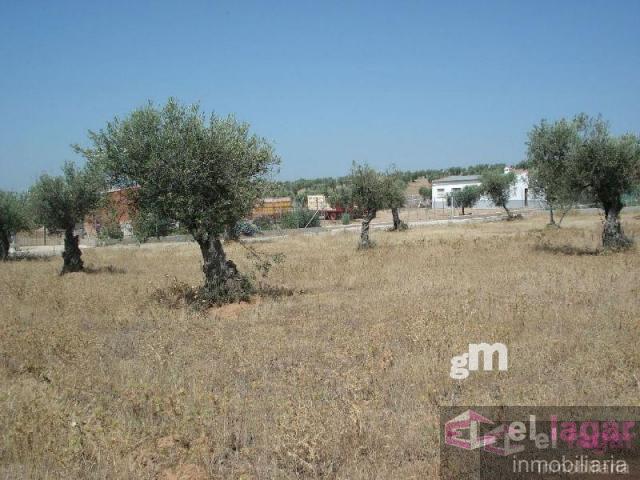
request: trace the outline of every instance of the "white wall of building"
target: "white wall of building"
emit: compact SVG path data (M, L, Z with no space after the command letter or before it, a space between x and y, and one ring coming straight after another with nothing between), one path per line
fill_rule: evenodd
M510 192L509 208L541 208L545 205L542 200L535 197L528 184L528 172L523 170L517 171L507 167L504 172L514 171L516 175L516 181ZM474 185L478 186L481 185L480 179L465 179L467 180L449 181L439 183L436 179L432 185L432 208L447 208L447 197L457 190L461 190L467 186ZM474 207L478 208L496 208L491 200L483 196Z
M467 186L478 186L482 183L478 180L469 180L465 181L461 181L441 183L441 184L434 181L432 185L432 208L446 208L447 204L447 199L454 191L461 190Z

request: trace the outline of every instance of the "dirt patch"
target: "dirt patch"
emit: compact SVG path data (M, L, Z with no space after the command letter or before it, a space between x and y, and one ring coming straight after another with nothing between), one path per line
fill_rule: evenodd
M262 298L258 296L253 296L250 302L244 302L228 304L218 307L214 307L209 310L210 315L214 317L218 317L226 319L238 319L241 313L262 303Z
M193 464L183 464L162 472L159 478L162 480L207 480L209 477L203 467Z

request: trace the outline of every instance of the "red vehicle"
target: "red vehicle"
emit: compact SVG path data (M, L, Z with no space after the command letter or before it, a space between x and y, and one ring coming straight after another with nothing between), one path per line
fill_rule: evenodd
M337 208L327 209L322 211L325 220L337 220L341 218L342 214L346 211L344 208L338 207Z

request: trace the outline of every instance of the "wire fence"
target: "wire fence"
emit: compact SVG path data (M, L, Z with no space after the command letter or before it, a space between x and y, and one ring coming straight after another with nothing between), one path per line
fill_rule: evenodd
M60 233L51 233L42 228L29 232L18 232L15 237L14 244L17 247L41 246L46 245L64 245L64 235Z

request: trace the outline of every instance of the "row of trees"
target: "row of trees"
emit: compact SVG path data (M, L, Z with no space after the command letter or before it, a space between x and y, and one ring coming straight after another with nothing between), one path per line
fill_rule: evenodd
M351 175L337 177L327 177L295 180L291 181L267 181L265 195L274 196L289 196L299 205L303 206L307 195L324 194L329 200L337 191L344 190L344 186L351 182ZM505 164L480 164L463 167L452 167L444 169L426 169L407 171L394 169L394 175L405 185L419 178L426 178L430 181L450 175L469 175L502 172ZM420 192L424 198L430 198L432 194L424 195Z
M347 201L352 205L360 209L363 217L359 245L360 249L367 249L373 246L369 233L371 221L376 218L377 212L382 209L390 209L392 213L393 223L391 230L396 231L407 230L407 225L400 219L399 210L405 203L404 191L406 185L399 173L393 170L384 174L377 171L368 165L354 163L351 172L349 179L350 190L351 194Z
M530 131L528 142L528 161L530 168L530 182L537 195L546 199L550 213L550 224L555 225L554 211L560 210L564 213L578 202L594 202L604 210L604 224L601 243L608 249L623 249L631 246L631 240L624 234L620 220L620 214L624 206L623 197L634 189L640 181L640 138L633 134L615 136L610 133L608 124L600 117L592 118L582 113L570 120L564 119L551 123L543 120Z
M0 192L0 259L7 260L9 252L10 238L19 231L32 229L38 224L50 231L60 231L64 233L64 245L62 274L83 270L78 236L74 234L76 224L83 221L86 215L97 207L101 200L101 193L104 189L104 184L100 175L88 168L78 169L71 163L66 163L63 167L63 173L59 176L42 175L27 193L19 194L8 192Z
M498 207L504 208L509 218L514 217L508 207L508 203L510 198L510 192L516 180L516 176L512 173L502 173L498 171L488 171L481 176L481 185L470 185L463 188L452 193L450 199L456 207L461 208L463 216L466 208L472 208L479 201L482 196L486 196ZM428 187L421 187L419 191L420 195L425 199L431 199L432 192L432 188Z
M251 133L248 125L231 117L206 116L197 106L184 106L172 99L161 109L150 103L121 120L116 118L98 132L89 132L89 147L74 147L86 160L86 166L80 169L66 163L61 176L42 176L26 195L0 193L0 256L7 258L11 234L37 224L65 233L63 273L82 270L83 266L75 226L97 207L106 186L135 187L135 205L140 214L168 222L177 222L190 233L199 245L203 261L204 284L198 298L216 304L245 298L254 290L251 283L225 255L221 238L249 214L257 199L264 194L270 174L279 165L279 158L266 140ZM570 121L562 120L552 124L542 122L531 131L528 146L532 177L536 190L546 198L552 208L571 203L580 195L592 195L605 211L603 242L606 247L622 248L631 244L622 231L619 218L623 196L640 177L640 141L635 135L611 136L605 122L582 115ZM406 228L397 211L403 205L406 177L394 170L381 173L368 166L354 163L350 176L330 191L331 202L360 209L363 217L359 247L368 249L372 244L369 234L370 224L380 209L392 209L395 230ZM464 190L457 194L458 204L468 206L482 191L511 215L507 207L513 175L489 172L484 175L481 190Z
M248 124L237 121L234 117L205 116L197 106L184 106L171 98L164 107L159 108L151 103L134 111L123 120L116 118L98 132L89 132L89 147L74 147L86 160L86 167L79 169L69 163L64 165L62 176L42 176L26 195L3 193L0 197L0 228L3 259L8 255L10 235L37 224L65 234L63 273L83 270L78 238L74 233L76 224L82 222L87 214L98 207L106 186L136 187L133 201L140 214L179 223L190 233L199 245L203 260L204 283L199 298L216 304L246 298L253 290L252 284L226 256L222 244L223 235L249 214L255 202L262 194L268 176L279 163L279 159L268 142L250 132Z

